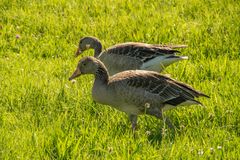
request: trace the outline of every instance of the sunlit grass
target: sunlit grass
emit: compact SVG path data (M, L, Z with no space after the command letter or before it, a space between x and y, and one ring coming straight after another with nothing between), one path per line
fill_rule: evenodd
M105 1L70 1L58 0L48 1L12 1L2 0L0 4L0 132L0 159L125 159L237 159L240 155L240 120L239 115L240 71L240 37L239 2L234 0L226 1L205 1L197 0L185 1L181 0L159 1ZM85 76L77 79L75 84L69 82L68 78L74 70L79 59L73 57L79 38L87 35L95 36L100 39L105 48L117 43L129 41L170 44L187 44L189 48L181 49L183 55L190 56L189 60L172 65L164 72L174 78L189 84L209 95L210 99L200 99L206 108L196 106L179 108L164 113L169 116L178 130L175 134L166 129L162 121L150 116L140 116L139 121L139 129L134 135L126 115L109 107L93 103L91 96L91 88L94 76ZM93 55L93 51L88 51L82 56Z

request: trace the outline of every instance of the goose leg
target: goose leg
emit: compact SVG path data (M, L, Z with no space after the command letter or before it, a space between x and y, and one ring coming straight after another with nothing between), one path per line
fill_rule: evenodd
M135 131L137 126L137 115L130 114L129 117L130 121L132 125L132 130Z
M174 129L174 127L171 121L168 117L165 116L163 119L164 123L166 123L170 129Z
M171 121L167 116L163 116L163 114L161 110L157 115L156 117L162 119L163 120L166 125L167 123L167 125L170 129L174 129L174 127Z
M164 116L163 117L163 112L161 110L157 109L153 109L153 110L146 111L148 112L146 113L154 116L158 118L163 120L165 124L167 124L170 129L174 129L174 127L171 121L168 117Z

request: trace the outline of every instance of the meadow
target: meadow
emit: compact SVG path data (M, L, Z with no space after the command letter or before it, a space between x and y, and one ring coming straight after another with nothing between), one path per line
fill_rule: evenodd
M118 0L38 0L34 1L26 0L0 0L0 159L158 159L238 159L240 155L240 33L240 0L221 0L217 1L205 0L144 0L140 1ZM80 38L88 35L99 37L105 49L120 42L134 41L158 44L185 44L189 47L181 50L181 55L188 55L190 60L177 63L167 68L163 74L170 74L172 78L182 81L205 93L211 97L210 99L203 98L199 99L206 107L195 106L183 107L165 112L177 129L175 133L169 130L161 120L145 115L139 117L139 129L133 134L127 115L108 106L94 103L91 97L91 89L93 81L93 76L81 76L75 84L68 81L78 62L81 57L94 54L92 50L87 51L78 58L73 58Z

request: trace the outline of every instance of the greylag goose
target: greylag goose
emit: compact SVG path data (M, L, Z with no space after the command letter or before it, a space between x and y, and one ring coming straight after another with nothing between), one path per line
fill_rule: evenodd
M93 100L99 103L112 106L113 107L128 114L132 125L132 129L135 130L137 123L137 116L144 113L163 119L163 111L183 105L190 105L194 104L198 105L202 105L200 102L194 99L196 97L201 97L199 96L209 97L205 94L195 90L191 87L183 83L162 75L156 72L151 71L137 70L131 70L118 73L113 76L109 77L108 71L104 65L101 61L93 57L88 56L81 59L79 62L75 71L69 79L72 80L77 77L81 75L88 74L93 74L95 77L95 79L92 90L92 94ZM167 125L172 129L172 125L169 119L164 119Z
M76 51L75 56L77 56L86 50L91 48L94 49L94 57L100 59L105 65L108 70L110 75L112 75L122 71L129 70L135 70L137 69L142 70L146 70L159 72L163 71L166 67L175 62L182 60L188 59L188 56L178 56L175 54L180 52L172 48L182 48L187 46L185 45L178 45L174 46L160 45L141 43L134 42L130 42L118 44L109 48L102 52L102 44L97 38L93 37L85 37L80 40L77 52Z

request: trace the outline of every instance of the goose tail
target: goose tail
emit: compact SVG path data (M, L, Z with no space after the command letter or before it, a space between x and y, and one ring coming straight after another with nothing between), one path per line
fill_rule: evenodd
M169 47L173 49L183 48L187 48L189 46L185 45L170 45Z
M164 45L157 44L153 44L153 46L158 47L165 47L173 49L185 48L189 47L186 45L166 45L162 44Z
M141 67L141 69L146 70L150 70L158 72L160 72L166 68L168 66L176 62L183 60L187 60L188 58L189 57L185 56L169 55L164 55L166 56L160 56L150 60L144 63Z
M188 58L188 56L184 56L170 55L171 56L166 56L165 59L163 59L162 63L165 67L173 63L183 60L187 60Z

